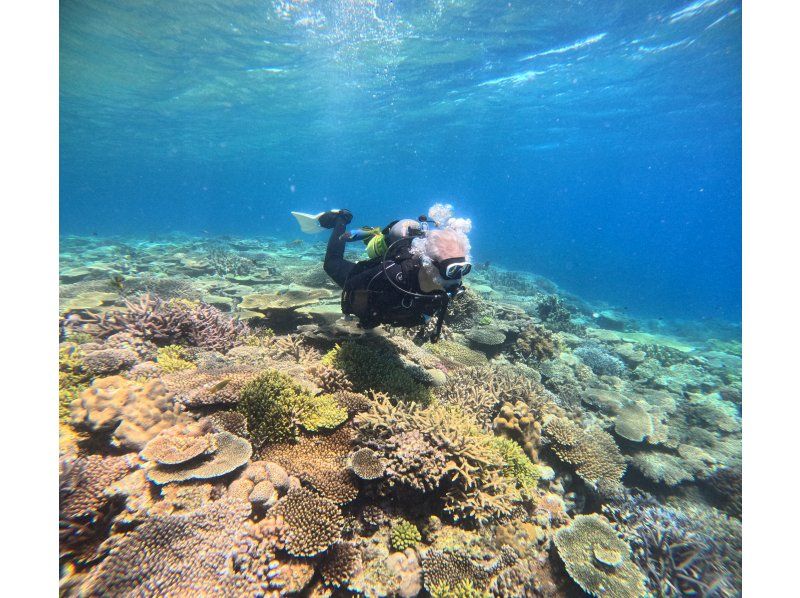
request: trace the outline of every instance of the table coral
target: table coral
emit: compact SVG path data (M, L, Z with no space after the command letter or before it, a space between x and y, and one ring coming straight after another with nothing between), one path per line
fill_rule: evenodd
M150 517L141 525L121 538L107 558L94 569L83 585L82 594L93 596L119 596L144 594L211 596L236 595L237 585L235 576L226 565L242 532L242 525L250 513L249 503L220 500L188 514Z
M70 404L71 419L74 424L94 431L101 430L111 430L114 445L139 450L152 438L162 431L178 423L185 422L188 418L174 401L173 397L158 379L141 384L118 376L97 379Z
M676 486L685 481L694 480L694 474L686 468L683 460L676 456L668 453L657 451L640 451L632 455L631 462L644 476L653 481L663 483L669 486Z
M603 516L593 515L578 515L570 525L558 531L554 537L554 542L570 576L584 591L593 596L613 596L617 598L638 598L646 595L643 576L630 557L630 546L618 538L614 529Z
M621 407L617 412L614 422L614 430L620 436L626 439L636 442L641 442L647 437L653 434L653 423L650 415L640 402L630 402Z
M148 478L156 484L163 484L193 479L209 479L219 477L236 470L247 462L252 454L252 448L249 441L226 432L222 432L213 435L212 447L213 451L202 453L195 457L175 465L162 465L158 463L151 467L148 472Z
M365 480L372 480L377 479L383 476L385 471L385 465L382 459L373 450L366 448L362 448L351 454L348 458L348 466L358 478Z
M485 354L470 348L463 344L442 338L439 342L428 346L428 350L434 354L448 361L457 365L469 367L479 367L488 365L488 360Z

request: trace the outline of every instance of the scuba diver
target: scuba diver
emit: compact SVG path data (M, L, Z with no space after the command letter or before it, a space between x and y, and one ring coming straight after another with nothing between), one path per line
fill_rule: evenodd
M361 328L373 328L381 324L403 327L421 326L417 338L422 340L427 323L436 317L434 330L430 337L430 342L437 342L440 336L449 301L463 292L462 278L470 272L469 243L465 233L457 228L439 227L435 221L425 216L394 221L382 229L366 227L349 231L345 228L352 220L352 214L347 210L332 210L313 216L292 211L304 232L313 233L326 229L331 230L324 261L324 270L342 289L341 307L344 314L357 316ZM369 259L355 262L344 259L345 244L354 241L365 242Z

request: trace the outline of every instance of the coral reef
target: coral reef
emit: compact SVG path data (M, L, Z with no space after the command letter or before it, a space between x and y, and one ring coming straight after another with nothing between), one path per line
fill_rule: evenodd
M196 368L196 364L186 359L187 354L184 348L178 345L169 345L157 349L156 361L160 370L165 373L172 373L185 370L191 370Z
M390 532L390 545L393 550L401 552L414 546L423 539L417 527L412 523L404 519L400 519L392 522Z
M345 520L336 504L308 490L300 489L291 491L284 497L280 499L270 511L269 516L259 525L273 527L277 539L276 546L291 555L299 557L309 557L314 556L326 550L339 539Z
M625 375L627 371L625 364L618 358L610 354L598 345L590 344L576 349L573 353L598 376L607 375L620 377Z
M613 439L609 434L598 428L594 428L586 431L573 422L565 418L554 417L547 422L543 429L545 435L551 442L550 446L555 454L563 461L575 467L576 473L586 482L602 493L613 492L619 488L621 479L626 469L626 462Z
M614 529L602 516L594 515L578 515L570 525L555 533L554 542L570 576L584 591L593 596L642 597L646 595L643 576L631 559L630 546L618 538Z
M171 464L165 464L161 461L156 461L148 471L148 478L156 484L164 484L194 479L211 479L225 475L237 469L248 462L252 454L252 447L248 441L227 432L214 434L210 442L210 448L196 456L188 458L182 456L182 461ZM145 457L144 450L141 455Z
M360 392L370 390L380 391L404 400L426 403L430 402L430 391L406 371L404 364L397 355L389 352L385 347L375 346L351 342L347 342L331 350L323 359L323 364L344 372L353 385L353 389Z

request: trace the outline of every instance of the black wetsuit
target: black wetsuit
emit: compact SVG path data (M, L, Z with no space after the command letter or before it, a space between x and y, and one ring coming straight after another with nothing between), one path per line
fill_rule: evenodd
M358 316L361 326L369 328L381 324L411 327L424 324L427 318L438 314L449 300L444 292L423 293L419 286L418 276L421 265L419 259L410 252L411 238L406 238L392 245L390 255L385 259L379 257L354 263L344 259L345 240L341 237L347 231L344 219L337 219L328 242L324 263L324 270L342 289L342 309L344 313Z

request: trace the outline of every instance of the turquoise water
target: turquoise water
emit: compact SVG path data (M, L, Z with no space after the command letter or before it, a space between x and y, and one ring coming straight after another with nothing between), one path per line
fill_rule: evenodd
M62 1L61 6L61 233L144 234L178 231L207 234L299 236L288 211L347 207L356 214L356 223L374 225L424 212L435 201L446 200L474 221L474 258L542 274L581 296L649 317L740 320L741 228L741 6L734 0L684 2L532 1L240 1L158 2Z

